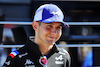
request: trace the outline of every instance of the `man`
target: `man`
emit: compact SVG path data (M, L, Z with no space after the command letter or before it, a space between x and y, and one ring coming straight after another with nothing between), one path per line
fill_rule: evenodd
M45 4L41 6L36 10L33 23L32 22L32 26L35 31L35 36L34 40L29 40L28 38L27 42L26 42L24 47L20 48L20 49L10 53L8 56L8 57L5 63L4 62L4 67L70 67L70 57L68 53L65 49L58 48L55 43L60 37L62 33L62 26L64 26L68 27L68 23L67 25L64 21L63 23L63 17L64 19L62 11L55 5L53 4Z

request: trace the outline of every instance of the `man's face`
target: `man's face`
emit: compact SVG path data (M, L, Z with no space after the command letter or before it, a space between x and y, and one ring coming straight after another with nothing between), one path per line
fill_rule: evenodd
M38 28L37 32L38 36L38 40L42 43L49 44L49 45L53 45L60 37L62 33L62 24L59 22L54 22L50 23L41 23L41 24L40 26L38 22Z

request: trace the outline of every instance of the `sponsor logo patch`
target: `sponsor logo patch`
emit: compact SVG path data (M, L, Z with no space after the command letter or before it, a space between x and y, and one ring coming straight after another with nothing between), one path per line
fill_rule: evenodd
M23 54L19 55L19 58L23 58L21 57L28 55L28 53Z
M43 57L40 57L39 61L41 65L45 66L46 67L47 65L47 57L45 56L41 56Z
M26 63L23 65L30 65L34 64L30 59L26 59Z

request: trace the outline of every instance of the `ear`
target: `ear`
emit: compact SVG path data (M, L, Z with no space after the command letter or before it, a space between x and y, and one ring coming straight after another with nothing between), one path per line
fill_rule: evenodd
M36 21L33 21L32 26L35 31L37 31L37 29L38 25Z

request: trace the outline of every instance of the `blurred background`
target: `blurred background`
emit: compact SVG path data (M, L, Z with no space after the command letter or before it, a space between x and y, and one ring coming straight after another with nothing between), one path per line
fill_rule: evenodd
M15 45L21 45L25 43L27 38L32 38L33 35L34 37L34 30L33 30L31 25L20 25L21 22L28 23L33 21L35 11L38 7L44 3L53 3L59 6L64 13L65 17L64 21L66 22L73 23L71 26L69 23L70 27L70 28L65 29L64 27L63 32L63 34L59 41L57 41L58 47L59 45L64 46L68 46L66 47L61 47L64 48L68 51L71 56L71 67L100 67L100 56L99 58L100 52L99 53L100 49L99 47L100 43L100 7L100 1L98 0L93 1L91 0L52 0L31 0L0 0L0 46L10 45L14 46ZM0 67L2 67L3 64L6 59L7 56L10 52L15 50L19 48L14 47L12 48L8 48L0 47ZM83 23L83 25L77 25L78 22ZM90 25L85 25L85 23L89 23ZM10 25L9 23L5 24L5 22L10 22ZM18 24L13 24L13 23L17 23ZM95 23L93 24L95 25L91 25L91 24Z

